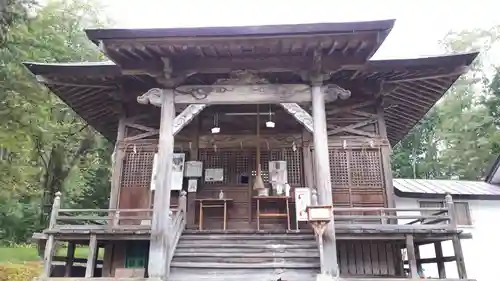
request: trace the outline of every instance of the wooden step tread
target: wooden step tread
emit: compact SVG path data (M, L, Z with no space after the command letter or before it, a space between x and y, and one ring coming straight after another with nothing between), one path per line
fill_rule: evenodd
M272 239L281 240L305 240L316 241L315 237L312 235L302 234L298 235L276 234L252 235L254 234L211 234L201 235L187 234L183 234L179 240L241 240L274 240Z
M282 269L306 269L304 268L312 269L316 269L320 267L319 263L296 263L288 262L276 263L272 262L251 264L247 263L223 263L205 262L201 263L195 262L177 262L173 261L171 264L171 268L221 268L234 269L238 268L245 269L259 269L263 268Z
M243 248L266 249L312 249L317 248L317 244L306 244L298 245L290 244L292 245L274 244L242 244L230 243L220 244L212 243L214 244L194 243L179 243L176 248L211 248L215 249L220 248Z
M186 234L198 235L215 234L249 234L258 235L273 234L298 235L305 234L314 235L313 229L303 230L255 230L249 229L245 230L245 229L240 230L238 229L224 230L220 229L208 230L201 230L187 229L183 231L183 235Z
M215 252L176 252L174 257L225 257L229 258L233 257L238 258L250 257L255 258L319 258L319 252L297 252L293 253L287 252L280 253L268 252L256 253L228 252L223 253L219 252L213 253Z

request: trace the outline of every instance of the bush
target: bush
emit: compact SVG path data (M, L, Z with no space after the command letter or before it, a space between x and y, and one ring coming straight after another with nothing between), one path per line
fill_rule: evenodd
M0 264L0 281L32 281L36 277L38 277L41 273L42 268L40 263L34 262L29 262L22 264Z

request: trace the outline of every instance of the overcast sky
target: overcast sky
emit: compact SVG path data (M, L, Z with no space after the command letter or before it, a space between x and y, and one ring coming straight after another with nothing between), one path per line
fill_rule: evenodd
M389 19L396 19L396 23L390 35L374 58L390 58L417 57L442 54L443 50L439 47L439 42L450 29L458 30L478 27L487 28L500 23L500 1L488 0L366 0L359 1L353 0L342 1L334 0L261 0L241 1L219 0L100 0L106 7L106 12L113 20L117 28L137 28L215 26L253 25L359 21Z

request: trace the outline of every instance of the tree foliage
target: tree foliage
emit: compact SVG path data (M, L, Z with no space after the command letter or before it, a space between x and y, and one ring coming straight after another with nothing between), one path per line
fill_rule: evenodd
M103 138L90 128L65 104L45 87L40 85L21 64L26 61L52 62L98 61L103 57L84 35L83 29L101 24L102 20L98 13L98 7L93 3L78 1L51 1L34 11L34 16L28 21L12 21L7 39L4 43L4 48L0 49L0 89L0 118L7 121L0 124L0 180L2 185L0 191L0 241L23 242L36 230L43 226L53 198L56 191L63 191L68 204L86 204L84 200L96 190L103 192L109 189L109 181L101 181L94 179L97 175L109 180L108 170L110 154L109 145Z
M481 54L467 74L461 76L458 80L417 126L395 147L393 155L393 169L396 177L415 178L455 178L471 180L478 180L483 178L489 167L488 163L500 153L499 113L500 105L500 73L496 72L490 82L488 72L491 67L489 54L493 51L492 47L499 43L500 27L495 27L489 30L470 30L449 33L442 42L449 53L468 52L475 50L480 50Z

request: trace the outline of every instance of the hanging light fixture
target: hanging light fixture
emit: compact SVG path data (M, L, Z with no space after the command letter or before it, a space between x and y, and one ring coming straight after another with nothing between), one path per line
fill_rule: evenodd
M214 118L214 125L212 129L211 130L212 134L216 134L220 133L220 130L218 117L218 113L215 113Z
M269 104L269 119L266 123L266 127L269 128L274 128L275 126L275 124L272 120L271 104L270 106Z

